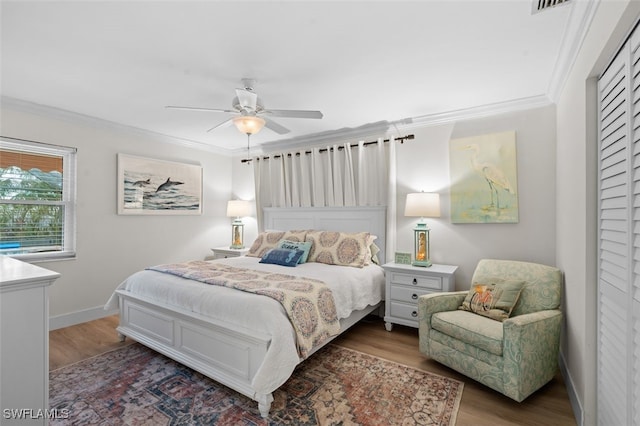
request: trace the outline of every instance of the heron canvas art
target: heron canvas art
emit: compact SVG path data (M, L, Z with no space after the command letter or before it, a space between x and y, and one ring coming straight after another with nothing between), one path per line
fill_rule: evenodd
M518 223L517 167L516 148L516 135L514 131L505 132L450 140L451 207L451 219L453 223Z

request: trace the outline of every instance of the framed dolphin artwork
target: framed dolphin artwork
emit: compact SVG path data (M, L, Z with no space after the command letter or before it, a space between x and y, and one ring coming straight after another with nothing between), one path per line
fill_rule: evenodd
M202 215L202 167L197 165L146 158L117 153L117 213L127 215Z

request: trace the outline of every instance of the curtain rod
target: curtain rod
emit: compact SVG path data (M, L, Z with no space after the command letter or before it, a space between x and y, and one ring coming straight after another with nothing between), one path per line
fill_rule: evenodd
M412 134L411 134L400 137L394 138L395 141L400 141L401 144L403 144L405 140L412 140L416 137ZM282 156L278 154L271 156L266 156L262 157L263 161L270 158L279 158ZM373 144L378 143L377 139L376 141L372 141L364 142L362 146L365 146ZM326 152L331 150L334 148L323 148L318 151L320 152ZM253 160L249 158L250 159L242 159L241 162L243 163L250 162ZM349 145L352 147L357 147L360 143L353 143ZM305 151L305 154L311 154L313 151ZM385 143L390 141L390 139L384 139L383 142ZM339 151L345 148L342 146L338 146ZM289 153L287 155L289 157L293 154ZM300 155L300 153L295 153L296 156ZM260 156L256 159L259 160Z

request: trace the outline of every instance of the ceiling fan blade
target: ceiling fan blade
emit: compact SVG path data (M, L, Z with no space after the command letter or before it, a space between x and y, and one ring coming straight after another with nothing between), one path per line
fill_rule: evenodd
M190 110L198 111L215 112L235 113L238 111L233 110L225 109L203 108L199 107L173 106L165 106L165 108L175 109Z
M233 121L233 118L226 120L207 130L207 132L210 132L216 129L229 126Z
M278 117L299 118L319 119L323 118L323 114L319 111L301 110L287 110L271 109L267 109L262 113Z
M268 118L264 118L265 122L265 126L271 130L279 134L286 134L290 132L290 130L279 124Z
M243 89L236 89L237 99L238 97L239 105L243 108L247 108L251 110L255 112L257 103L258 95L250 91Z

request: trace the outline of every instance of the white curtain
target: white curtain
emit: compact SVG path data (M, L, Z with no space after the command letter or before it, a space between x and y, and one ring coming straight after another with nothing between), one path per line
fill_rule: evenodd
M256 197L256 206L259 228L262 229L262 207L376 206L387 206L387 259L392 259L396 238L396 166L395 143L392 137L387 144L381 138L373 143L360 142L352 147L348 142L342 145L334 144L323 149L314 147L310 152L300 151L257 158L253 160Z

